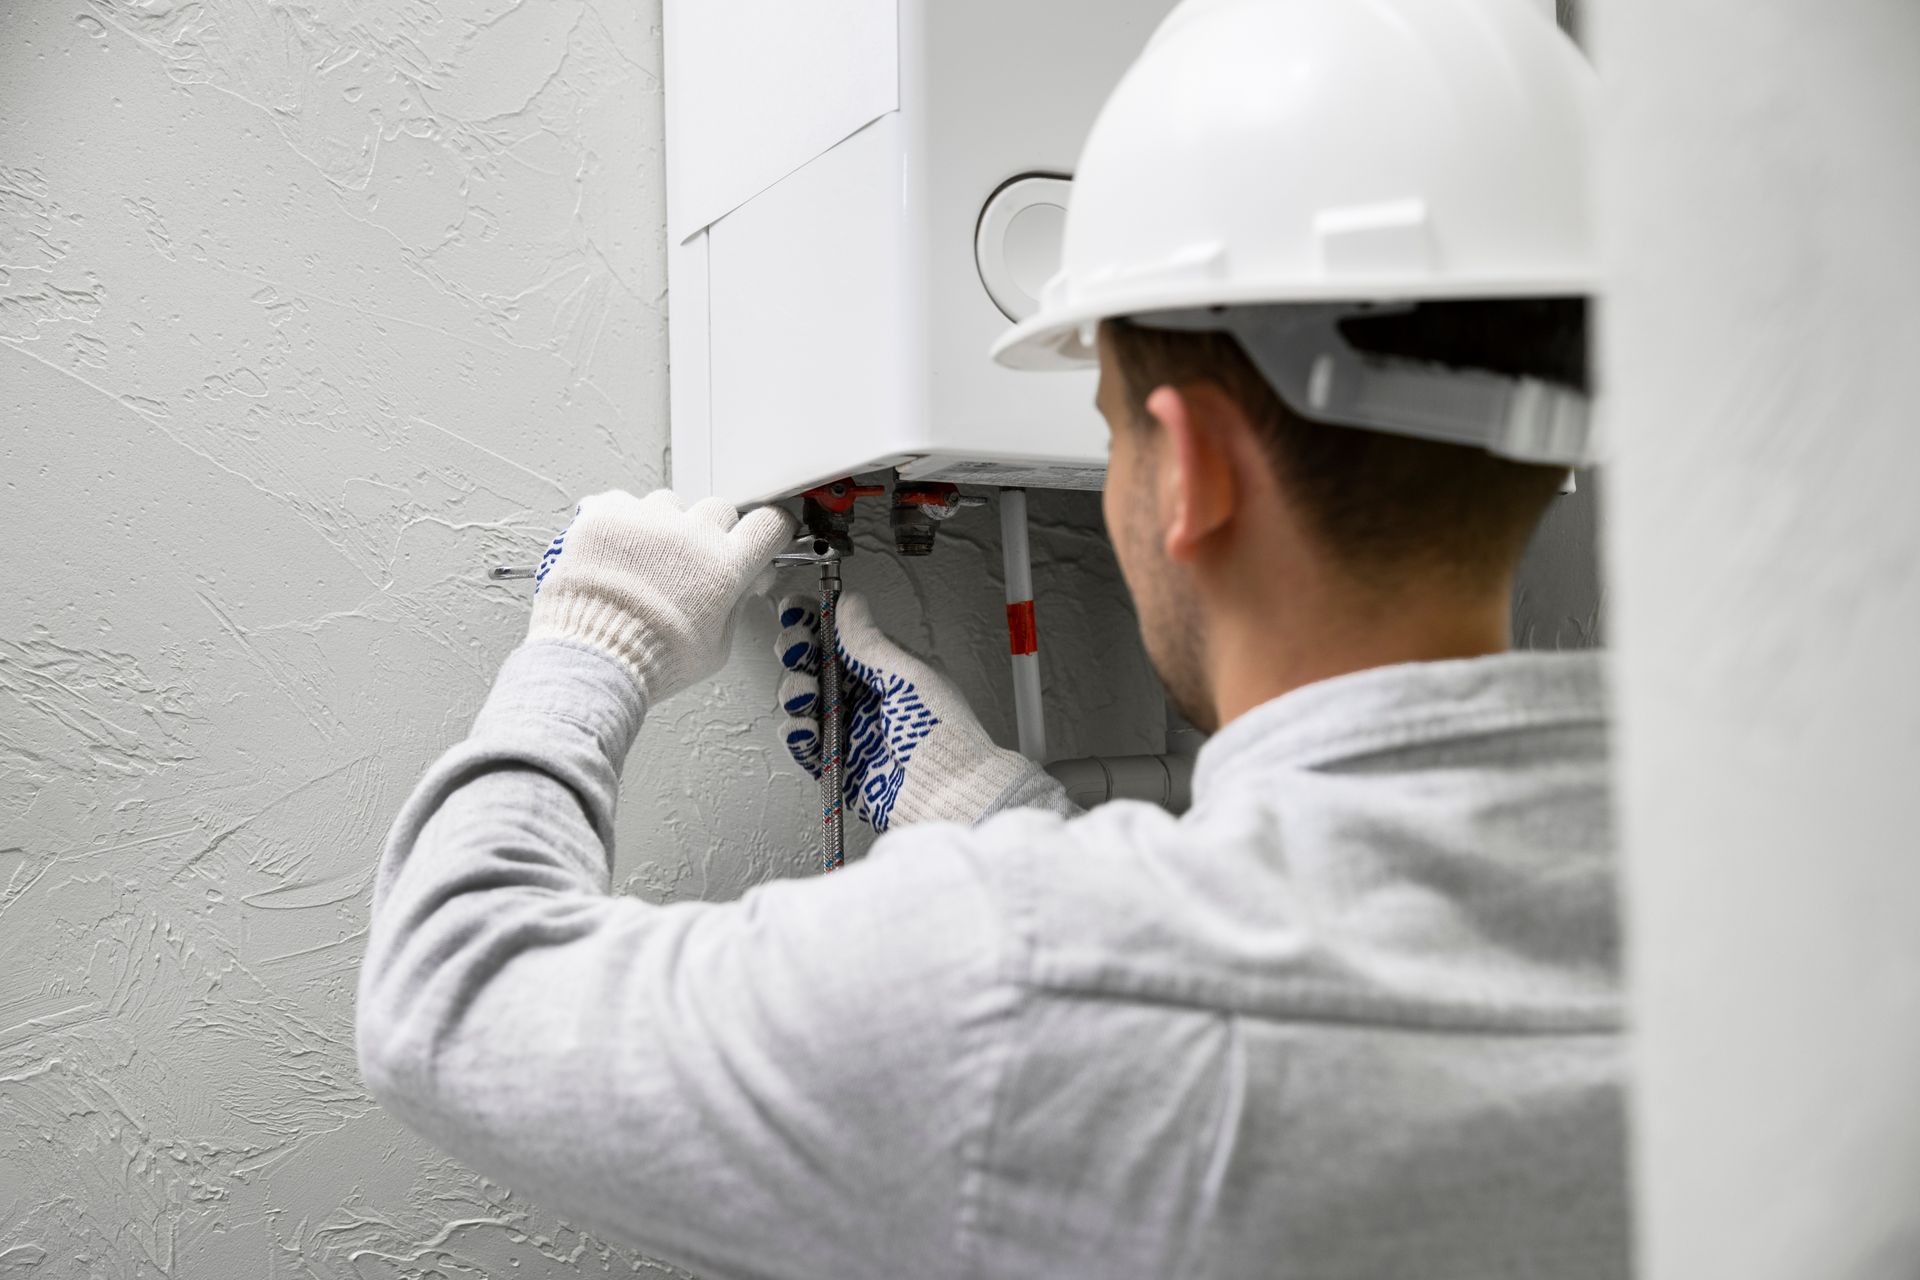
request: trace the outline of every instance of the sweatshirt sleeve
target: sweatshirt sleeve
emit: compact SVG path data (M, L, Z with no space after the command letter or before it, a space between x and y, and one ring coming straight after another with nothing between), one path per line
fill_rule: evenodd
M523 644L506 662L469 736L432 765L397 817L380 864L356 1013L362 1075L384 1107L455 1157L578 1224L698 1271L717 1274L938 1275L952 1272L965 1180L963 1153L982 1139L991 1103L991 1070L1013 997L1001 971L1008 946L987 890L965 852L966 829L925 830L829 877L763 884L735 903L654 905L609 893L613 819L620 769L644 713L630 680L611 659L573 641Z

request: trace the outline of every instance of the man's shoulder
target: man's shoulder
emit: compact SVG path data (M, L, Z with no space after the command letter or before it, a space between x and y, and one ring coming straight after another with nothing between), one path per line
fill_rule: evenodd
M1545 736L1516 727L1529 741L1483 756L1410 750L1402 758L1303 765L1256 761L1223 773L1192 810L1178 816L1142 802L1113 802L1071 819L1033 810L1002 813L976 826L918 833L889 850L892 858L935 849L950 875L965 875L1013 948L1007 973L1034 987L1068 993L1201 1004L1278 1017L1305 1016L1322 1007L1430 1010L1440 1020L1606 1006L1617 961L1614 868L1604 752L1590 749L1585 728Z

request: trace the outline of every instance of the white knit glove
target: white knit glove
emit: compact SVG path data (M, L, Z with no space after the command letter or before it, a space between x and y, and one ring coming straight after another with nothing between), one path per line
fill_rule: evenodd
M673 492L660 489L643 499L619 490L585 497L568 527L550 543L538 569L528 639L567 638L598 646L629 670L648 708L718 671L728 656L738 604L793 535L793 518L777 508L762 507L741 518L724 498L706 498L687 511Z
M1074 811L1063 790L1039 765L1014 752L995 746L957 689L924 662L898 647L879 630L862 595L849 592L838 601L837 625L844 705L844 800L849 808L878 832L893 824L940 820L972 823L1005 807L1042 807L1066 814ZM793 758L816 780L821 774L821 739L818 715L818 618L816 602L796 594L778 604L781 629L775 651L786 670L777 693L787 717L780 732Z

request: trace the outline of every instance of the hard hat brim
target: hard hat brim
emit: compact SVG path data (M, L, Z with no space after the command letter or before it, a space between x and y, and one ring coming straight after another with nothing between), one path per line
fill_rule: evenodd
M1086 316L1056 314L1036 316L1013 326L996 340L990 350L991 358L1002 367L1025 371L1054 371L1086 368L1097 361L1097 350L1083 338L1083 330L1096 325L1102 317L1098 310L1090 310Z
M1301 282L1290 287L1271 281L1251 281L1236 287L1149 288L1108 294L1035 315L1005 331L990 348L991 359L1003 367L1019 370L1064 370L1085 368L1098 360L1091 332L1102 320L1146 313L1222 307L1341 302L1407 302L1593 295L1597 292L1593 274L1571 265L1560 273L1503 279L1495 278L1438 280L1428 277Z

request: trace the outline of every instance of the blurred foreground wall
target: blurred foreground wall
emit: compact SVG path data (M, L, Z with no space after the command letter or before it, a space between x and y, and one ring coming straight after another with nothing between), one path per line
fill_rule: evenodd
M1920 1275L1920 647L1920 103L1920 7L1907 0L1618 0L1585 6L1608 101L1602 213L1611 255L1602 362L1617 463L1609 471L1609 528L1639 1055L1638 1134L1644 1268L1648 1280L1896 1280Z

